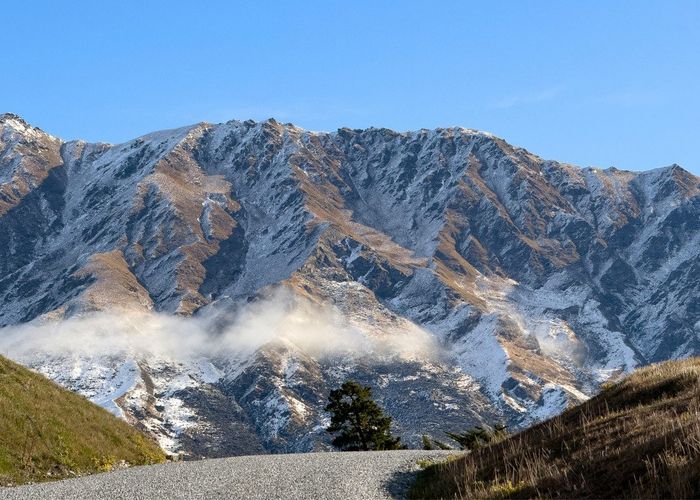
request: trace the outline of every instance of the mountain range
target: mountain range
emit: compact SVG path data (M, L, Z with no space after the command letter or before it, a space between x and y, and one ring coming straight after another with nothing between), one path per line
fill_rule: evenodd
M641 172L580 167L543 159L490 134L460 127L399 133L377 128L314 132L272 120L205 123L149 134L119 145L59 140L10 113L0 118L0 351L105 407L158 439L165 450L200 456L327 449L325 404L328 392L350 377L371 385L405 442L417 446L423 433L441 438L444 431L499 421L517 430L595 395L601 383L644 364L700 354L700 179L677 165Z

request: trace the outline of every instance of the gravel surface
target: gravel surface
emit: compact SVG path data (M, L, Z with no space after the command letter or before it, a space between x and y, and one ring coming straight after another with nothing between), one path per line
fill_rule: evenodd
M0 489L0 497L11 499L92 499L96 498L137 499L209 498L278 499L296 498L311 499L356 499L401 498L419 470L418 461L427 459L442 460L456 452L442 451L403 450L380 452L334 452L301 454L244 456L138 467L55 482Z

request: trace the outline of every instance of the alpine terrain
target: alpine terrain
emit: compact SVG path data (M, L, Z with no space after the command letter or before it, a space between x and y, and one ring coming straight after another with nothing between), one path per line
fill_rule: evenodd
M167 451L209 457L248 453L308 451L328 448L326 401L329 392L350 377L371 386L404 442L417 447L423 433L443 439L443 431L502 421L515 430L553 415L596 394L602 382L650 362L700 355L700 179L676 165L640 173L611 169L582 168L543 159L487 133L458 127L401 133L376 128L319 133L276 122L232 121L217 125L205 123L154 133L117 145L63 140L29 125L16 115L4 114L0 124L0 352L87 397L155 437Z

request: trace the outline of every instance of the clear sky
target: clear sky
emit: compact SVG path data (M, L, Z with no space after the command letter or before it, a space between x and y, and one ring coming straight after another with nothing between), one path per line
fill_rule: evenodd
M529 1L383 0L307 1L36 1L4 2L0 11L0 111L16 112L33 124L61 137L120 142L150 131L204 121L274 117L312 130L333 130L339 127L383 126L401 130L457 125L489 131L544 157L579 164L640 170L677 163L700 175L700 0L678 1Z

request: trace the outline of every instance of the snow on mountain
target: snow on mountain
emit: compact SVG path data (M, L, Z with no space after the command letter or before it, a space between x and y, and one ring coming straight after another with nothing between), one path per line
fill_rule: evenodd
M489 134L458 128L400 133L385 129L310 132L272 120L200 124L147 135L119 145L61 141L9 114L0 116L0 327L0 350L95 401L157 437L166 449L204 456L266 451L297 451L327 447L323 408L328 391L350 376L372 385L406 441L417 444L421 436L501 420L516 428L548 416L594 393L601 382L644 363L700 353L700 180L676 165L643 173L580 168L542 159ZM145 341L158 337L158 350Z

